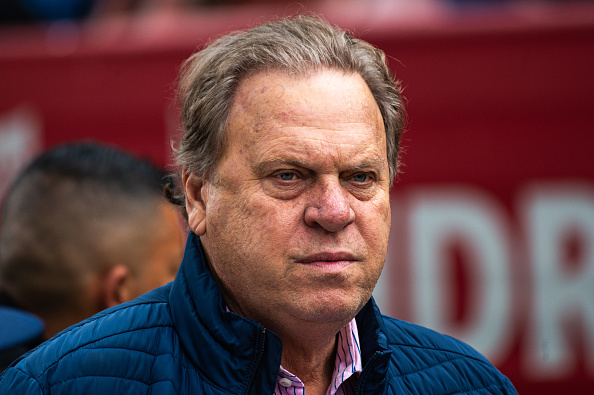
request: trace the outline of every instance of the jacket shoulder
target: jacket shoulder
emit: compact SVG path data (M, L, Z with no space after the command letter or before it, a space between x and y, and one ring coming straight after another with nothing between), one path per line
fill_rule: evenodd
M445 394L517 394L511 382L502 374L481 354L469 345L459 340L424 327L385 316L383 316L388 347L392 352L390 368L392 379L389 386L395 387L395 393L407 393L413 389L423 388L422 393Z
M16 393L94 393L92 387L100 381L106 381L123 379L131 384L127 387L138 392L145 392L148 385L159 379L159 374L152 376L155 363L161 366L172 365L172 344L175 340L172 321L167 302L168 287L163 287L133 301L104 311L61 332L26 355L22 357L3 373L0 379L0 394L7 388L18 389Z

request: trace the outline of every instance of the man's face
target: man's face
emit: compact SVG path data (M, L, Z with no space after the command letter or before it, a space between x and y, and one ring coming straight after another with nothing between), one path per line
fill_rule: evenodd
M366 84L359 75L323 70L309 77L290 77L281 72L263 72L252 75L241 82L230 113L225 151L209 180L201 180L191 174L183 179L187 194L190 227L200 236L211 267L222 288L226 303L232 311L257 321L274 331L278 326L314 322L348 322L368 300L380 274L386 255L390 223L389 188L390 184L384 127L379 109Z

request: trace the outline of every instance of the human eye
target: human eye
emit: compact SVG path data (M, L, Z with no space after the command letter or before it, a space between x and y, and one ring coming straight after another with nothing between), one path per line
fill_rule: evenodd
M360 186L363 185L370 184L374 179L373 175L369 172L358 172L354 174L351 177L352 182Z
M297 173L294 171L283 170L281 171L276 172L274 176L279 179L279 180L288 182L297 180L299 178Z
M343 178L343 185L354 197L360 200L369 200L374 195L377 190L378 184L377 180L378 180L377 174L373 171L362 171L358 170L347 175Z
M363 183L369 180L370 177L369 174L363 173L358 173L353 176L353 181L357 182L358 183Z
M262 184L265 191L268 195L279 199L286 200L296 198L304 191L307 186L307 176L301 173L300 171L291 169L283 169L272 172L263 178Z

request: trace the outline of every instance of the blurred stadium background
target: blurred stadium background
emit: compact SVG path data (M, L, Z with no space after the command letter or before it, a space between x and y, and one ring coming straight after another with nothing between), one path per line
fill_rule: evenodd
M590 394L594 391L594 22L594 3L586 1L321 0L317 1L133 0L3 0L0 6L0 197L16 171L33 155L43 149L69 140L94 139L119 145L164 166L171 165L170 144L179 131L175 101L175 81L180 62L211 39L230 30L244 28L270 18L306 11L315 12L385 50L396 77L404 84L410 119L404 140L403 171L393 189L393 227L387 264L375 294L385 313L422 324L463 339L487 355L513 382L521 394Z

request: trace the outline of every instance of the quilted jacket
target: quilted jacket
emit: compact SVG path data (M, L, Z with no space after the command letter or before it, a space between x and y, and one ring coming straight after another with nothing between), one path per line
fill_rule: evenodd
M188 238L184 259L175 281L133 301L102 312L62 332L13 364L0 378L0 394L97 394L102 395L127 394L273 394L280 363L282 347L279 337L259 324L226 311L220 291L206 266L198 238L192 234ZM517 394L511 383L482 356L466 344L424 328L381 315L371 299L357 316L364 370L358 381L357 394Z

